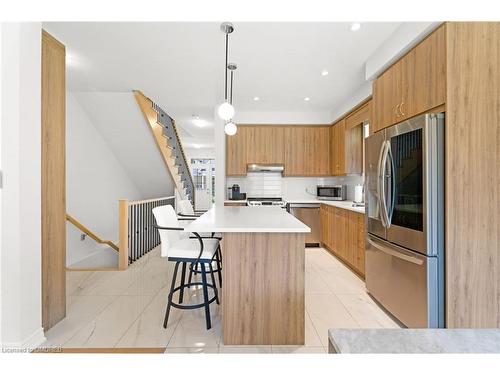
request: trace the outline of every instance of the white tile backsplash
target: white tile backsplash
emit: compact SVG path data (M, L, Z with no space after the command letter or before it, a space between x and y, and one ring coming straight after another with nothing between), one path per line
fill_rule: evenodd
M230 187L234 184L239 184L241 193L247 193L247 197L281 197L287 200L310 199L316 197L316 185L339 185L343 184L347 185L347 200L353 200L354 196L354 186L363 183L363 177L358 175L335 177L282 177L281 173L255 172L249 172L246 177L227 177L225 186Z

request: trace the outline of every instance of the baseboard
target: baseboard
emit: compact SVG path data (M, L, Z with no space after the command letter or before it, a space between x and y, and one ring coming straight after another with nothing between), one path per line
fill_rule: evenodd
M34 350L46 341L46 337L45 337L43 328L41 327L34 332L24 340L21 342L12 342L2 343L2 347L5 351L5 349L18 349L30 351Z

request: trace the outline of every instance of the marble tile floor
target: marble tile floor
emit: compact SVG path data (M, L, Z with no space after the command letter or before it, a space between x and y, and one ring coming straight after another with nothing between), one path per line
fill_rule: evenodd
M162 327L168 290L173 270L173 263L159 256L158 247L124 271L67 271L67 317L46 332L47 340L43 347L84 348L164 348L167 353L326 353L328 346L328 328L399 328L398 324L377 305L366 292L363 281L326 250L321 248L306 248L305 282L306 286L306 341L304 346L254 346L244 347L223 345L221 335L220 307L211 303L212 329L206 330L203 309L185 310L172 309L167 330ZM201 295L199 288L188 291L186 299L192 302L200 301Z

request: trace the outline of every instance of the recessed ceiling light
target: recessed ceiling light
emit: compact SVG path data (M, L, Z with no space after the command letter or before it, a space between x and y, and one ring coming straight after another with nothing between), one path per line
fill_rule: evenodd
M207 122L199 117L198 115L194 115L193 114L192 119L193 124L197 126L198 127L203 127L207 125Z
M198 149L200 149L202 146L198 144L193 144L193 146L192 144L193 148Z
M321 74L322 76L326 76L330 73L326 70L322 70Z
M260 99L261 98L257 96L252 99L255 101L259 101Z
M304 101L310 101L310 98L308 97L304 97Z
M351 28L350 26L351 31L357 31L361 28L361 24L359 23L352 23Z

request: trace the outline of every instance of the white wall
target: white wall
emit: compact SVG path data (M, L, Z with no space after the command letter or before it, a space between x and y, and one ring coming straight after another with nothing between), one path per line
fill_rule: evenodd
M244 111L242 112L237 112L234 119L235 123L248 124L286 124L291 125L295 124L299 125L304 124L327 124L331 123L331 120L329 111L316 111L312 112L290 111Z
M84 110L98 132L105 141L107 146L116 157L129 177L141 193L143 198L155 198L173 195L174 183L162 158L150 129L131 91L122 92L72 92L75 98Z
M78 220L103 239L118 242L118 201L123 198L134 200L143 198L137 187L129 177L123 167L88 117L86 113L71 93L67 93L66 124L66 166L67 212ZM96 244L92 239L88 238L84 241L79 240L81 232L67 222L67 266L71 265L100 251L105 246Z
M2 78L1 111L1 166L3 177L1 212L1 341L3 347L35 347L45 340L41 323L41 218L41 94L41 23L36 23L2 23L1 62Z
M359 89L350 95L347 99L342 102L337 104L330 113L331 122L333 122L341 117L350 111L356 106L367 98L372 95L372 82L365 82Z

